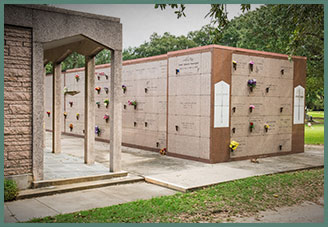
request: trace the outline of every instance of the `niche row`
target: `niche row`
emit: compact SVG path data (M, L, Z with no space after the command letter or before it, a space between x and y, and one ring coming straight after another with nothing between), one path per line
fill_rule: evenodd
M248 63L249 69L250 70L248 71L253 72L254 67L254 63L255 62L251 61ZM238 64L236 60L232 60L232 64L233 68L236 72L237 69L237 66ZM284 75L284 71L285 73L284 69L281 69L280 72L281 75Z

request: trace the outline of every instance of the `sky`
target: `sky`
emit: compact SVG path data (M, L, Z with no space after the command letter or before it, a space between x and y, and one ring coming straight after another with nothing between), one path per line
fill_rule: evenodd
M186 16L178 19L174 13L175 10L171 9L170 7L165 10L155 9L153 4L143 4L145 5L137 4L136 5L130 4L117 4L119 5L111 4L63 4L61 5L53 5L53 6L72 10L116 17L120 18L123 26L123 48L133 47L138 46L146 41L149 41L149 36L155 32L161 35L165 32L168 32L176 36L187 35L188 32L198 30L203 26L210 23L210 17L204 18L210 9L210 4L201 4L187 5L185 10ZM240 5L238 4L231 4L227 5L228 17L230 19L241 14ZM254 9L260 5L252 5L252 9Z

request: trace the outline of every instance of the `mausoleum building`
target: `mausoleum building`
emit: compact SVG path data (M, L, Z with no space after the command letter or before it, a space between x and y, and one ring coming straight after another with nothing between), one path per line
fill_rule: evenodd
M133 60L123 61L121 94L122 92L123 135L122 139L123 145L157 152L162 149L166 149L167 155L206 162L213 163L267 156L304 152L304 98L306 59L302 57L293 57L290 61L286 55L214 45L207 46L172 52L163 55ZM108 82L111 76L110 64L96 66L95 85L95 126L96 140L109 142L110 128L110 99ZM72 96L62 94L63 103L62 112L65 116L62 125L62 132L74 136L84 136L83 109L83 93ZM85 71L81 68L66 71L62 73L63 81L62 89L70 91L83 92ZM52 97L51 87L52 75L47 75L45 79L46 91L46 110L51 110ZM45 114L46 130L51 131L51 115ZM239 144L235 150L228 148L232 140Z

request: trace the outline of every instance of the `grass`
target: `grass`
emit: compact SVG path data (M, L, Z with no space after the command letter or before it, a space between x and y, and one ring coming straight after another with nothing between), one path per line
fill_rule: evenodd
M306 124L305 127L305 144L315 144L313 145L320 144L324 144L324 124L314 124L310 127L309 128Z
M310 127L307 126L307 124L305 124L305 144L312 144L316 145L320 144L324 144L324 111L310 111L306 113L313 117L314 122L312 122L312 126Z
M314 118L324 118L324 111L310 111L308 112L306 113Z
M253 215L262 210L272 209L283 206L289 206L307 201L317 202L319 198L323 196L324 188L324 173L323 168L286 173L254 177L224 183L185 194L179 193L174 195L155 198L148 200L141 200L113 206L60 215L38 219L34 219L28 222L61 223L95 223L104 222L116 223L127 222L132 223L165 222L214 222L233 221L234 217Z

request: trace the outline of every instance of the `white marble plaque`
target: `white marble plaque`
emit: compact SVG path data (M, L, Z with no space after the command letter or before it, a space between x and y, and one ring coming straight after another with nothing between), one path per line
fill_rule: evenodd
M214 101L214 128L225 127L229 127L229 109L230 85L223 81L219 82L215 84L214 92L215 96Z
M300 85L294 88L294 116L293 120L294 124L304 124L304 107L305 89L301 86Z

